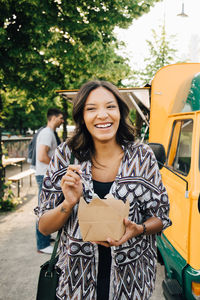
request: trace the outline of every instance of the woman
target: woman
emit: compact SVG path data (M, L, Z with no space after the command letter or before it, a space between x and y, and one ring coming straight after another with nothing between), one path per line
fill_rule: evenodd
M64 143L58 147L48 169L43 184L43 188L41 196L41 206L37 209L37 213L40 218L39 223L39 230L44 234L48 235L62 228L58 267L62 270L57 291L57 298L62 300L71 299L87 300L92 299L104 300L109 299L121 300L126 299L149 299L153 292L156 274L156 238L155 234L160 232L170 225L170 221L168 217L169 205L167 194L162 182L155 156L149 146L139 143L134 143L134 132L128 121L129 110L116 87L106 81L91 81L82 86L74 102L73 115L76 126L75 134L68 143ZM114 197L130 203L129 217L124 220L126 231L120 240L116 241L108 237L106 241L97 243L83 242L77 218L78 203L81 196L89 203L92 198L92 192L82 184L80 174L88 181L90 188L102 198L110 192ZM75 158L74 164L69 164L72 153ZM59 197L63 193L64 201L59 204Z

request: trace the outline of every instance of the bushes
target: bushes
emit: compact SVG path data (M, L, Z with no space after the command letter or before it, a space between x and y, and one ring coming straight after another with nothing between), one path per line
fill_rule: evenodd
M0 212L12 211L12 210L16 208L17 205L21 203L21 202L20 198L17 198L14 194L10 187L11 182L7 181L9 182L3 183L3 186L4 194L3 198L0 198Z

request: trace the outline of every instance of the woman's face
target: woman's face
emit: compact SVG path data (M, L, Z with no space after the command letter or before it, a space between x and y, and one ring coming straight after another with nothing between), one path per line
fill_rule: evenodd
M84 121L86 126L94 141L106 142L116 138L116 134L119 126L120 118L120 113L118 104L117 100L113 94L105 88L99 86L96 90L91 91L85 103L83 115Z

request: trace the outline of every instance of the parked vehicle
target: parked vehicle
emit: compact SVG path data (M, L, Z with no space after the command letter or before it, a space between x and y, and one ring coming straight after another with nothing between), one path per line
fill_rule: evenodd
M164 264L166 277L163 283L163 292L166 299L171 300L186 299L191 300L196 299L200 299L200 63L187 63L181 64L169 65L159 70L152 81L149 136L149 142L153 149L160 154L159 160L163 159L163 152L162 144L166 154L166 159L164 166L161 170L162 178L168 192L170 203L170 217L172 221L172 226L166 229L157 239L158 245L159 257Z

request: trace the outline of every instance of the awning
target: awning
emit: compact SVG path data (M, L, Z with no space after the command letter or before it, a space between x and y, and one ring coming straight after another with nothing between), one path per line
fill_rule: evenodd
M128 106L129 106L129 109L136 109L140 115L147 125L149 125L149 124L142 110L143 107L150 111L150 88L148 87L141 87L143 88L137 87L133 87L135 88L119 88L119 90L122 95L126 101ZM74 98L79 90L57 90L56 92L60 94L64 99L73 103Z

